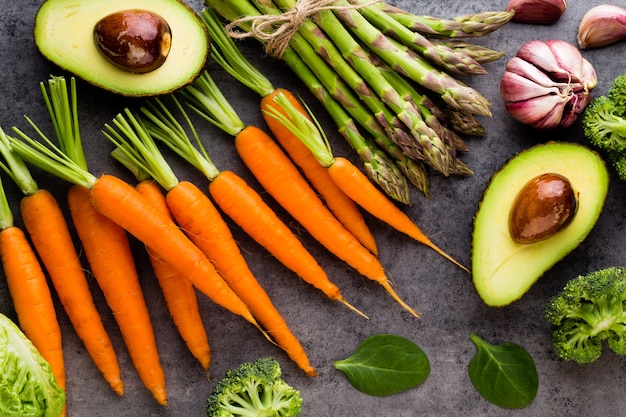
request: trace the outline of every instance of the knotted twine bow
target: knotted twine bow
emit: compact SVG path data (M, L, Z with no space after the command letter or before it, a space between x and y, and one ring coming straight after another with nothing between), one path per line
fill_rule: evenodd
M354 9L364 7L382 0L375 0L366 4L345 5L339 6L332 4L337 0L297 0L295 5L290 9L280 14L265 14L250 16L244 16L233 21L226 26L227 33L233 38L239 38L255 37L264 42L266 52L271 56L277 58L281 58L285 51L289 46L290 40L298 30L304 21L324 10L343 9ZM251 29L247 32L242 32L235 30L235 27L245 22L251 22Z

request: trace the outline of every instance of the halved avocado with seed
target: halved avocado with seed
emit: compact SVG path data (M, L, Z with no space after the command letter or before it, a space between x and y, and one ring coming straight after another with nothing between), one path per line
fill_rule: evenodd
M103 89L126 96L148 96L169 93L191 82L203 69L209 53L209 38L205 27L198 15L188 5L178 0L46 0L40 7L36 16L34 28L35 43L42 55L63 69ZM125 49L128 54L140 55L137 50L145 55L149 45L141 44L141 48L131 42L138 38L137 31L151 32L153 23L149 20L146 29L146 19L138 24L137 30L131 36L130 22L142 19L117 19L122 12L132 16L152 16L160 18L159 22L164 22L158 38L147 43L158 43L163 55L157 65L140 67L140 65L126 67L110 57L128 59L119 51ZM118 45L111 45L111 41L119 37L117 33L128 36ZM99 33L93 33L100 21Z
M602 211L608 190L609 178L605 163L597 153L582 145L562 142L551 142L535 146L519 153L505 164L492 178L484 193L474 220L474 227L472 239L472 272L474 285L480 297L487 305L497 307L507 305L521 298L544 273L574 249L585 239L596 223ZM549 196L558 190L557 196ZM532 230L525 234L523 230Z

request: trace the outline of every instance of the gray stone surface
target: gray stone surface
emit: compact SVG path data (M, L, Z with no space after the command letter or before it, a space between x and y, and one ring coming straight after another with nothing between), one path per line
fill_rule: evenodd
M365 320L300 281L234 226L233 232L256 275L303 344L320 375L314 379L303 374L280 349L268 343L254 328L199 295L199 301L210 339L213 357L209 380L185 348L169 316L141 244L132 242L154 326L169 391L169 407L159 406L138 379L103 297L92 280L93 292L118 354L127 393L119 399L104 382L77 338L61 308L57 309L63 332L68 381L67 406L69 417L203 416L206 396L227 369L261 356L276 356L283 366L285 378L303 393L303 417L478 416L617 416L626 414L624 367L626 360L607 351L597 363L583 366L558 360L552 350L549 325L543 317L545 302L570 278L605 266L624 264L624 184L614 179L602 217L587 239L574 251L545 274L522 299L505 308L489 308L478 298L468 275L423 246L367 217L380 247L380 259L401 296L423 314L419 321L409 315L390 299L380 286L370 282L322 249L268 198L282 217L299 232L302 240L343 293L344 297L372 318ZM471 151L461 157L476 173L467 178L431 176L432 197L428 200L414 190L412 207L402 207L434 242L464 263L470 264L472 221L483 191L493 173L517 152L548 139L586 143L579 124L565 131L538 133L522 126L506 115L497 89L506 62L524 42L536 39L562 39L575 43L578 23L586 10L602 1L572 1L561 21L549 27L512 23L476 42L507 52L507 57L486 66L490 73L465 80L492 101L493 118L481 118L488 132L484 138L468 138ZM28 129L22 115L28 114L45 129L49 129L38 83L63 72L40 56L32 40L33 19L40 1L5 1L0 16L2 81L0 85L0 125L7 130L14 125ZM432 373L421 387L390 397L371 397L354 391L343 374L333 368L333 361L348 356L365 337L378 333L394 333L410 338L422 347L431 361ZM536 401L525 410L503 410L483 400L471 385L466 368L475 350L468 338L471 331L494 343L509 341L523 345L536 360L540 383ZM91 170L97 174L108 172L133 180L108 154L112 148L99 131L122 107L136 103L79 83L82 133ZM330 136L336 154L356 159L314 99L282 63L266 58L257 43L243 42L244 53L278 85L288 87L301 94L320 118ZM231 137L198 119L196 124L215 163L221 169L233 169L261 190L237 157ZM415 13L444 17L504 8L507 1L433 2L403 0L392 3ZM612 79L623 71L626 46L623 42L601 49L582 52L597 69L599 81L595 94L605 94ZM246 123L263 126L256 96L210 63L212 73ZM34 170L41 187L53 189L64 206L67 184ZM202 177L171 155L167 156L181 178L204 183ZM15 317L4 279L0 279L1 311ZM20 224L17 189L6 179L5 185ZM190 4L199 11L203 3L194 0Z

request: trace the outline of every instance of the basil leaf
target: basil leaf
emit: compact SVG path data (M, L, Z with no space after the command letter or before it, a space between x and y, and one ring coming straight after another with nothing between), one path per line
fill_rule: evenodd
M538 388L538 375L534 361L530 354L522 347L514 343L504 343L497 345L491 345L474 333L469 338L475 345L477 350L476 354L469 363L468 370L471 382L482 397L488 401L503 408L517 409L526 407L534 401Z
M402 392L417 386L424 382L430 373L430 364L427 357L420 347L413 342L401 336L390 334L378 334L365 338L350 357L335 362L334 367L344 373L353 387L362 392L374 396L386 396Z

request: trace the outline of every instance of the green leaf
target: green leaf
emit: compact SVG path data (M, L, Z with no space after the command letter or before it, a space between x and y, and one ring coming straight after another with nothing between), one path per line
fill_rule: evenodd
M427 357L420 347L413 342L401 336L390 334L379 334L368 337L361 343L350 357L335 362L334 367L344 373L354 388L369 395L376 396L387 396L402 392L417 386L424 382L430 373L430 364Z
M517 409L526 407L534 401L538 388L538 375L534 361L530 354L522 347L514 343L504 343L497 345L489 344L473 332L469 339L475 344L477 351L469 363L468 372L472 383L481 396L490 402L503 408Z

